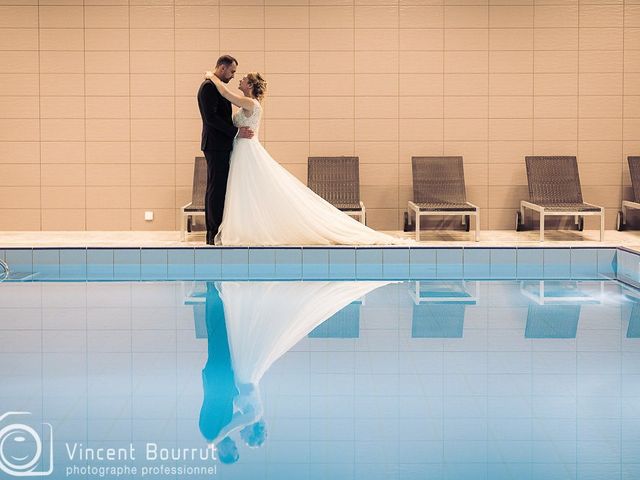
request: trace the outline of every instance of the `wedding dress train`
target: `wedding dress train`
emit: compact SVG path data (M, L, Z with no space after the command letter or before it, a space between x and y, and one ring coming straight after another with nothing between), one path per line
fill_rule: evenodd
M392 283L387 281L314 281L312 282L220 282L218 286L224 306L233 369L237 384L257 384L271 365L319 325L352 302L385 285Z
M216 245L255 246L284 245L321 245L340 244L345 245L410 244L410 240L394 237L371 229L336 208L307 187L271 157L258 140L258 133L262 111L260 103L256 101L253 113L248 118L241 108L234 116L234 125L251 127L254 132L253 139L235 139L231 158L223 220L215 240Z
M212 329L209 341L215 343L211 357L226 351L233 376L233 389L223 389L223 393L230 390L231 395L222 396L224 401L217 401L220 396L215 388L204 398L200 426L203 435L211 442L217 444L237 431L253 427L262 420L264 411L259 384L266 371L282 356L320 324L351 303L378 288L393 282L384 281L351 282L335 281L308 282L216 282L216 289L219 294L219 301L215 303L215 296L211 296L210 312L213 318L208 319L208 324L214 325L216 319L224 323L225 328ZM218 368L209 383L216 386L225 385L226 370ZM225 313L220 316L215 307L220 303ZM225 405L232 410L223 415L219 413ZM219 335L224 329L224 334L219 338L212 334L214 329Z

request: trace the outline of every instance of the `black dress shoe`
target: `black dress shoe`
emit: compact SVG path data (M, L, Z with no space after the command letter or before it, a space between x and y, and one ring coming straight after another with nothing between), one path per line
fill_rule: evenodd
M206 244L208 245L212 245L214 244L213 235L209 232L207 232L206 237Z

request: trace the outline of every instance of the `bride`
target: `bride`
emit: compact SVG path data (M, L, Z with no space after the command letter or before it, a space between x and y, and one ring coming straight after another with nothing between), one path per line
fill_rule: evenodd
M308 188L270 156L257 139L262 113L261 101L266 91L266 82L259 73L249 73L240 81L239 88L243 95L231 92L224 83L208 71L206 77L212 81L222 96L241 109L232 117L236 127L247 126L255 133L252 139L235 138L232 151L223 218L219 231L215 238L215 244L220 245L266 246L271 245L318 245L341 244L346 245L407 244L411 241L374 231L336 208Z

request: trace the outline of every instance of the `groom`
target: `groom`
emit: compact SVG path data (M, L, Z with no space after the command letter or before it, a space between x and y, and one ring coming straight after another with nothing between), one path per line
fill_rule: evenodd
M214 84L209 80L205 80L200 86L197 96L199 108L203 123L201 147L207 162L207 186L205 198L205 218L207 231L206 243L212 245L216 234L222 222L230 157L234 138L252 138L253 132L245 126L239 129L233 125L231 103L220 94ZM218 59L214 73L222 82L227 83L234 77L238 64L237 60L229 55L223 55Z
M203 387L204 395L200 414L199 427L202 434L209 442L214 442L220 435L223 429L231 422L234 412L234 400L238 394L233 367L223 302L215 283L207 281L205 315L208 339L208 355L206 364L202 372ZM216 446L220 460L224 463L234 463L239 457L235 442L226 435Z

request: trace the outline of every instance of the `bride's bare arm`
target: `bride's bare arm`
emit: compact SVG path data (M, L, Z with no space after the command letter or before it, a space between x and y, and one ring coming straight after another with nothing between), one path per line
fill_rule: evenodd
M213 74L209 72L205 73L205 77L211 80L214 84L218 90L220 94L232 103L238 107L245 109L248 113L252 113L255 105L254 101L250 98L243 95L236 94L228 89L225 83L224 83L217 77Z

